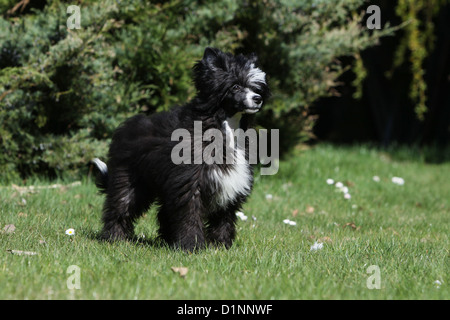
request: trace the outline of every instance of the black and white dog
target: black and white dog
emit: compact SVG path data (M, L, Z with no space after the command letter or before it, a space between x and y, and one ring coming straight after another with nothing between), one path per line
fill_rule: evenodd
M270 94L266 79L266 74L256 66L256 56L231 55L214 48L206 48L202 59L196 63L193 70L197 96L190 102L183 106L173 108L171 111L158 113L151 116L137 115L124 122L114 133L110 147L107 165L97 158L92 161L98 169L97 185L106 196L102 218L104 225L101 235L103 239L113 240L133 237L134 222L154 203L159 204L158 220L160 237L172 246L190 251L201 248L208 243L230 247L235 237L236 213L249 195L253 184L253 171L248 162L248 152L238 145L234 146L233 155L239 161L207 164L195 162L175 164L171 156L178 141L173 141L172 134L176 129L184 129L191 133L194 133L194 122L201 122L203 134L206 130L213 128L220 130L222 135L233 140L233 130L239 128L246 130L254 113L258 112ZM200 148L205 148L205 142L201 140Z

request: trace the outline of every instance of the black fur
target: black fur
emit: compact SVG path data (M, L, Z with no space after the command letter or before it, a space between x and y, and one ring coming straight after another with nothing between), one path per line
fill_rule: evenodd
M234 56L212 48L206 48L203 59L194 65L194 81L198 94L191 102L167 112L158 113L151 116L137 115L124 122L114 133L110 147L107 166L102 168L98 159L93 161L99 169L97 185L106 195L102 218L104 225L101 235L103 239L114 240L132 237L134 232L133 223L154 203L159 204L158 220L160 237L171 245L189 251L203 247L208 243L223 245L229 249L235 236L236 213L245 201L249 192L240 193L224 205L218 206L214 202L221 187L217 180L212 178L212 170L219 170L225 174L232 169L233 164L174 164L171 159L172 148L180 142L171 140L172 132L178 128L185 128L193 135L194 121L201 121L203 133L210 128L221 129L224 135L224 120L246 109L242 96L244 88L249 88L265 101L270 95L266 81L255 83L249 81L249 72L256 63L256 57ZM253 115L244 113L240 122L240 127L246 130ZM232 89L237 83L242 90ZM254 182L250 175L250 188Z

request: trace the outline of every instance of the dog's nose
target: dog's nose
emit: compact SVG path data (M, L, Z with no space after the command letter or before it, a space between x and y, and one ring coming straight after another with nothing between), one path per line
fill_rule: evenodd
M256 94L252 97L252 99L255 103L259 105L259 103L260 105L262 101L262 97L260 95Z

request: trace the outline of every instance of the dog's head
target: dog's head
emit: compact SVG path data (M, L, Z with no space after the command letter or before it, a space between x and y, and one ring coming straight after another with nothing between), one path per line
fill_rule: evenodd
M236 56L226 53L214 48L206 48L202 59L194 67L194 82L200 97L212 102L215 101L214 105L223 108L229 116L239 112L251 114L258 112L265 101L270 95L265 72L257 67L257 59L256 55L245 56L241 54Z

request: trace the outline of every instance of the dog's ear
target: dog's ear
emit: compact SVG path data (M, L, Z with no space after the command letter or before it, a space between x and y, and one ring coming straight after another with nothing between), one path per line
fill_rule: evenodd
M256 53L252 52L254 53L249 54L248 57L247 57L250 62L256 65L257 65L258 61L258 57L257 57Z
M203 59L202 59L206 64L207 65L211 67L212 66L216 66L218 57L219 57L220 52L221 51L215 48L207 47L204 52Z

